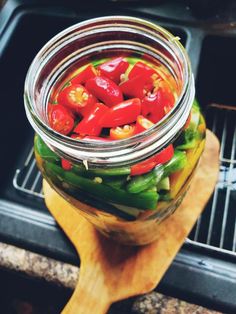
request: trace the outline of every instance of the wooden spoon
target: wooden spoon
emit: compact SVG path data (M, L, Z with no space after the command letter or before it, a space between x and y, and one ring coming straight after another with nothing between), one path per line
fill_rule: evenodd
M106 313L113 302L136 295L149 292L155 288L168 268L187 236L191 230L213 191L218 176L219 162L218 164L219 148L219 143L216 137L209 131L207 131L206 146L197 171L194 177L190 188L181 206L167 219L160 224L158 240L151 244L145 246L137 247L124 246L106 238L96 231L92 225L80 215L76 209L67 202L60 196L44 181L44 191L46 204L49 210L74 245L80 257L80 268L79 281L71 298L62 313L65 314L77 314Z

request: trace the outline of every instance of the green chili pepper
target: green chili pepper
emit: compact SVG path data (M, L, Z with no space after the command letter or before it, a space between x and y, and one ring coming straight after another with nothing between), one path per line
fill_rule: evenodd
M193 104L192 106L196 109L200 110L200 106L198 101L196 100L198 99L194 99Z
M156 167L151 171L149 173L138 176L133 177L129 182L126 187L127 191L131 193L139 193L145 190L157 185L163 178L167 177L172 173L180 170L184 168L187 163L186 153L184 152L175 150L174 155L171 160L167 163L162 165L159 165Z
M174 155L170 161L164 165L164 169L163 178L166 177L175 172L181 170L186 166L187 162L187 160L186 153L182 151L175 150Z
M145 174L133 177L127 185L126 188L128 192L133 193L139 193L156 185L161 179L163 175L164 169L163 165L160 165L156 167L156 168L149 172Z
M87 171L86 168L82 165L74 165L72 171L76 174L90 176L88 177L95 176L107 177L118 176L122 176L126 175L126 176L130 174L130 167L111 168L104 168L106 169L98 168L89 168Z
M65 182L75 188L75 187L91 194L92 195L102 199L104 201L116 203L138 208L143 209L155 209L157 205L158 195L155 191L149 191L133 195L124 190L116 188L111 187L102 183L99 183L91 179L82 177L70 171L65 171L60 167L54 164L49 162L45 162L45 168L52 172Z
M201 120L200 110L199 105L195 99L192 109L191 114L191 120L189 125L188 128L183 131L178 142L180 142L180 145L178 145L178 143L176 148L180 150L192 149L192 148L196 147L198 141L200 137L200 133L197 129L199 124Z
M189 141L184 144L177 146L177 149L182 150L186 150L195 148L197 144L197 140L196 139L192 139L194 140Z
M57 162L60 161L60 157L57 156L43 141L40 137L39 135L35 135L34 142L34 146L37 153L45 160L53 162Z
M119 176L115 177L106 177L102 178L104 184L108 185L114 188L121 188L126 184L127 180L127 176Z
M168 202L172 200L171 195L170 197L170 193L166 193L168 192L164 193L160 193L159 196L159 201L163 201Z

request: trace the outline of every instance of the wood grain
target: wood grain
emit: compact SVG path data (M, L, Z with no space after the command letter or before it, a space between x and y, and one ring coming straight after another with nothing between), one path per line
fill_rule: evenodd
M158 240L151 244L139 247L124 246L106 238L96 231L93 226L82 217L75 208L68 203L60 196L44 181L44 190L46 205L61 227L74 245L80 257L81 263L79 280L75 290L69 302L66 306L62 313L65 314L77 314L106 313L111 303L126 298L136 295L146 293L154 289L159 282L173 260L196 221L213 191L218 175L219 164L218 160L219 152L219 143L216 137L209 131L207 133L206 146L199 165L194 177L190 188L180 207L167 219L160 224L158 231Z

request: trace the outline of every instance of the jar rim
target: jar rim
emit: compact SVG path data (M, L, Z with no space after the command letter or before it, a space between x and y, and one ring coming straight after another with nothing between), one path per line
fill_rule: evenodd
M105 164L108 166L119 166L124 163L134 163L154 154L164 148L183 127L189 114L194 97L195 92L194 85L194 79L191 70L191 65L185 49L176 37L164 28L151 22L139 18L128 16L107 16L87 20L73 25L59 33L46 43L38 53L34 59L28 71L25 82L25 90L24 94L26 114L31 124L35 130L52 149L62 156L70 160L77 161L87 160L93 165L98 167ZM118 27L118 25L124 25L128 28L141 28L145 30L147 36L161 34L169 48L176 49L182 58L181 63L183 67L183 87L174 107L164 118L149 129L141 133L135 135L127 139L107 142L103 141L78 140L62 135L55 131L41 119L35 109L37 105L33 96L35 86L39 71L48 60L54 56L55 51L62 48L68 40L74 40L75 33L81 36L88 31L88 27L91 29L104 27L109 27ZM169 136L161 136L164 134L169 134Z

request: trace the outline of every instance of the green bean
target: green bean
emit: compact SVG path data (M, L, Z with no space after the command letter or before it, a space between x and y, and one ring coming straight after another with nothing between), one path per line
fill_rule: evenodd
M105 201L125 205L142 209L155 209L157 205L158 196L157 192L153 191L148 191L137 194L132 194L122 189L114 188L111 187L102 183L99 183L91 179L80 176L70 171L65 171L60 167L54 164L49 162L45 162L45 167L53 173L70 186L70 184L73 188L77 188Z
M145 190L157 185L163 178L167 177L172 173L180 170L184 168L187 162L186 153L184 152L175 150L174 155L171 160L167 163L162 165L159 165L153 169L153 170L148 173L141 175L133 177L129 182L126 187L127 191L131 193L139 193Z
M163 165L160 165L156 167L156 168L149 172L145 174L137 176L132 177L132 178L126 187L127 191L131 193L139 193L154 186L160 181L162 177L164 172L164 168Z
M39 135L35 135L34 144L35 149L38 154L45 160L53 162L57 162L60 161L60 157L55 154L44 142L40 137Z
M83 175L84 174L88 176L94 176L109 177L116 176L129 175L130 173L130 167L111 168L89 168L87 171L86 168L84 166L80 165L74 165L73 167L73 171L75 174L79 174Z
M164 171L163 178L166 177L175 172L181 170L186 166L187 162L187 160L186 153L182 151L175 150L174 155L170 161L164 165Z

